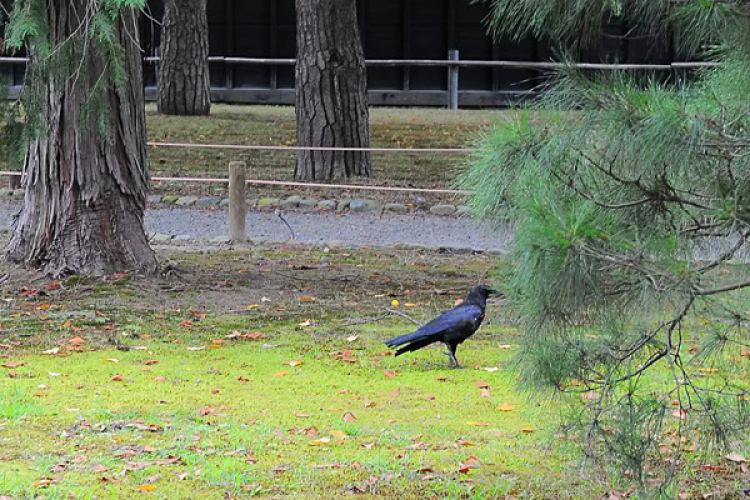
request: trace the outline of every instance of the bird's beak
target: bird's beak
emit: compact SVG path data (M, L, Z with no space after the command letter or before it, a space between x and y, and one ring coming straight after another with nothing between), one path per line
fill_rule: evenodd
M503 297L506 295L502 292L497 290L492 289L488 289L487 293L489 294L487 295L497 295Z

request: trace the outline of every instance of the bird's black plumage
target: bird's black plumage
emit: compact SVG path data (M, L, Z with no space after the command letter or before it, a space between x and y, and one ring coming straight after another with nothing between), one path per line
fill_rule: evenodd
M387 346L394 347L405 345L396 352L396 356L420 349L435 342L443 342L449 349L448 355L455 366L460 366L455 356L457 346L475 333L480 326L485 316L486 300L489 295L494 294L503 295L497 291L480 285L474 288L462 302L454 308L443 313L439 316L412 333L393 338L385 342Z

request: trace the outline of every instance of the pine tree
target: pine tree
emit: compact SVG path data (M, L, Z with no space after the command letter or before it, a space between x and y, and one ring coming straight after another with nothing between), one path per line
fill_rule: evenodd
M30 56L23 96L25 119L25 200L6 253L7 259L57 275L76 273L107 273L129 269L148 274L158 270L158 263L145 235L143 217L149 184L145 129L145 116L139 38L139 14L145 0L15 0L6 36L6 45L15 49L25 46Z
M745 263L750 251L750 2L744 0L492 0L491 28L496 35L546 37L563 47L597 41L604 23L624 18L642 34L675 29L679 50L717 63L686 79L608 72L582 72L568 68L553 77L547 95L517 114L515 122L489 130L478 142L480 149L460 178L460 186L475 190L471 204L483 217L514 221L514 268L509 286L524 324L523 379L570 394L585 406L576 417L585 433L586 452L618 458L645 487L647 465L653 478L662 474L662 493L668 492L680 467L682 442L698 435L725 449L746 437L750 422L750 393L740 361L750 354L750 281Z

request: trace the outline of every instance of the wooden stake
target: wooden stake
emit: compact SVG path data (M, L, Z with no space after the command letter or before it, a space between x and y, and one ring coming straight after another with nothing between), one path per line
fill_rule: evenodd
M243 161L232 161L229 165L229 194L230 239L233 241L242 242L246 241L246 222L245 195L246 163Z

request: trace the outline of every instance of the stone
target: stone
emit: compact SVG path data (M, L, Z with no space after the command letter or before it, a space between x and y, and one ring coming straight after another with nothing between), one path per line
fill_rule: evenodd
M344 199L343 199L338 202L336 210L340 212L345 210L348 209L351 202L351 199L346 198Z
M0 192L0 199L12 199L14 195L14 190L8 189L1 189Z
M300 208L308 210L315 208L318 204L320 200L314 199L304 199L300 201L299 206Z
M384 210L386 211L400 213L405 213L409 211L409 209L406 205L398 203L389 203L384 206Z
M334 200L322 200L317 205L319 209L327 211L332 211L337 209L338 203Z
M13 197L14 199L18 199L20 200L24 198L25 194L25 193L24 189L15 189L13 192Z
M164 195L161 200L163 203L172 204L176 202L176 201L180 199L180 196L176 195Z
M162 196L160 195L149 195L147 199L149 203L160 203L162 199Z
M380 210L381 206L380 202L376 200L362 199L355 199L350 202L349 207L350 211L357 212L373 211Z
M191 206L195 204L198 200L198 197L194 196L183 196L178 199L175 203L176 205L181 206Z
M212 238L210 241L213 243L230 243L231 239L227 236L220 236L218 237Z
M251 208L255 207L258 201L257 199L246 199L245 202L245 207L247 208Z
M447 204L443 205L436 205L430 208L430 212L436 215L443 216L447 216L455 214L456 208L454 205Z
M171 241L174 237L172 235L164 234L160 234L158 233L153 236L152 241L158 243L163 243Z
M281 207L285 209L297 208L302 200L301 196L296 195L292 195L286 199L281 202Z
M275 207L279 205L281 203L280 202L279 198L260 198L257 203L257 208Z
M192 236L188 235L178 235L173 238L174 241L178 241L183 242L190 241L194 238Z
M220 207L228 207L230 203L229 199L225 198L224 200L223 198L219 204Z
M195 202L196 206L216 206L220 204L221 202L221 198L215 197L204 197L206 198L201 198L199 199Z

